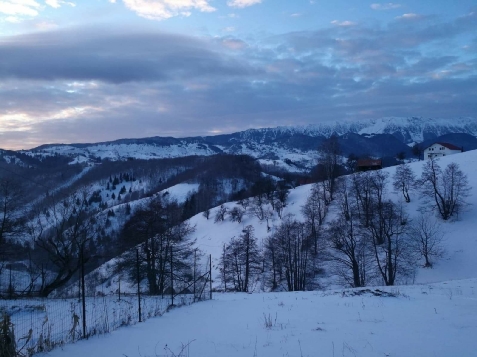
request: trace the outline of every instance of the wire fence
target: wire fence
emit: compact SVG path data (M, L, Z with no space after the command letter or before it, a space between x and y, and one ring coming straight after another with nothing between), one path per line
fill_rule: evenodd
M0 357L10 357L31 356L36 353L50 351L57 347L96 335L105 334L124 326L133 325L150 318L162 315L174 307L187 305L212 298L210 270L189 283L188 288L183 288L179 291L170 290L168 295L152 296L144 293L139 289L137 294L126 293L103 296L81 296L74 298L63 299L11 297L19 296L19 292L11 291L0 292L0 319Z

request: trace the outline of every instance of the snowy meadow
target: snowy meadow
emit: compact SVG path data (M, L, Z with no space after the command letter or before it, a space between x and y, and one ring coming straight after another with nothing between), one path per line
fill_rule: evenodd
M215 294L214 300L176 309L157 319L151 319L142 324L120 329L104 336L94 337L87 341L81 341L50 352L44 356L95 357L105 356L152 357L158 356L219 357L262 357L295 356L299 357L376 356L474 356L477 349L477 278L443 283L408 286L303 292L263 293L235 293Z

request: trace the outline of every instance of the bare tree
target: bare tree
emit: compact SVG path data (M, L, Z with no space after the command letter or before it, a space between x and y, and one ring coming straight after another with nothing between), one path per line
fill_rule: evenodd
M277 201L275 204L280 203L282 208L286 206L286 202L289 194L289 190L282 184L280 185L278 185L277 189L274 193L274 200Z
M264 220L265 216L265 210L264 205L266 204L265 199L263 195L259 195L254 197L252 204L250 207L250 211L252 215L256 216L260 221Z
M246 211L241 208L236 206L231 211L230 209L229 214L231 221L241 223L244 215Z
M246 208L248 208L250 204L250 200L247 198L243 198L245 199L240 199L237 203L242 206L243 209L246 210L248 209Z
M279 218L281 219L283 214L283 210L285 206L284 206L282 202L278 201L275 204L275 209Z
M401 192L406 202L409 203L411 200L410 195L410 191L414 189L416 182L416 178L414 173L411 168L409 164L404 164L397 166L395 173L393 177L393 183L394 189Z
M443 172L436 159L430 159L424 165L422 174L419 182L421 187L421 195L428 199L428 203L433 201L433 206L436 208L443 220L447 220L459 213L466 204L465 200L469 195L471 188L468 183L467 177L460 169L457 163L450 163Z
M264 283L270 287L272 291L277 289L280 283L283 279L282 272L283 274L282 264L282 260L280 259L279 250L276 244L276 238L273 236L268 236L265 241L264 248L264 264L268 273L268 277Z
M338 206L342 217L346 220L350 220L352 215L352 210L357 207L353 207L352 194L352 181L349 176L345 176L340 180L339 184L337 194L338 192ZM356 201L353 205L356 206Z
M375 211L381 209L385 196L389 173L380 170L375 171L369 171L352 175L350 187L347 191L350 191L350 195L354 198L353 204L359 218L364 226L368 227Z
M403 209L391 201L385 199L380 206L375 205L375 211L366 230L373 250L376 265L378 272L387 286L394 285L398 276L408 276L413 270L413 257L407 233L407 216L403 211Z
M307 225L310 232L314 248L314 253L317 254L318 250L318 234L320 226L322 225L327 212L327 207L324 201L324 192L322 187L319 183L315 183L312 187L311 191L304 206L301 207L301 211L305 219L305 224Z
M336 135L332 135L331 137L323 142L319 149L319 157L318 161L320 170L322 171L322 175L324 179L325 187L328 194L328 199L326 200L332 201L335 190L335 181L338 176L339 172L339 159L341 152L340 146Z
M225 219L225 215L227 212L227 208L223 205L222 205L217 209L214 220L215 223L224 221Z
M371 269L370 266L372 259L369 255L370 251L368 241L366 235L359 229L359 221L352 216L348 219L342 215L330 224L326 234L332 250L331 257L335 264L337 272L346 283L353 287L359 287L366 286L367 277Z
M312 286L314 274L314 270L312 248L311 240L304 224L293 219L292 216L286 216L281 224L271 237L267 241L266 247L267 249L266 256L272 259L273 285L276 286L284 280L284 285L288 291L302 291Z
M225 246L221 259L221 278L225 284L232 283L235 290L245 292L249 291L253 277L260 273L262 260L260 251L258 247L254 232L253 226L248 225L242 232L239 238L232 238L229 244Z
M20 185L13 179L5 177L1 177L0 180L0 253L2 253L2 247L6 241L7 238L12 237L20 233L24 227L24 221L21 209L24 195Z
M445 252L443 245L444 238L444 234L441 223L432 216L428 214L422 214L410 225L408 233L413 250L419 253L424 258L425 262L424 267L432 267L433 263L431 260L434 259L442 258Z
M87 208L87 201L88 193L85 191L76 192L65 199L45 209L36 220L37 226L33 232L36 236L35 243L36 247L45 252L48 258L48 262L52 265L51 273L45 275L45 280L42 285L41 295L46 297L54 290L65 285L78 270L82 264L86 263L89 259L88 243L93 239L95 234L94 223Z

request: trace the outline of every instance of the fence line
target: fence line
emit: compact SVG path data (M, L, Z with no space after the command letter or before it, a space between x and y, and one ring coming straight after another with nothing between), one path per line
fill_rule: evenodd
M211 298L211 292L207 290L211 277L211 270L196 278L194 285L198 285L197 292L192 293L187 289L183 289L177 293L171 289L171 294L162 296L152 296L144 294L139 289L139 294L119 294L103 296L80 297L66 299L26 298L0 300L0 357L31 356L35 353L49 351L59 346L95 335L108 333L120 327L136 324L149 318L163 315L172 307L188 305ZM17 296L14 292L9 291L7 296Z

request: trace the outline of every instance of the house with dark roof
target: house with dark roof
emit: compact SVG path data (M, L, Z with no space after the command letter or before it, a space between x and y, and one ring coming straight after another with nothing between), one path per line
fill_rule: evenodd
M446 156L463 152L463 148L462 147L458 147L452 144L448 143L440 142L436 142L424 150L424 158L427 159L431 159Z
M368 159L358 159L357 162L356 167L356 171L366 171L382 169L382 160L380 159L372 159L366 158Z

